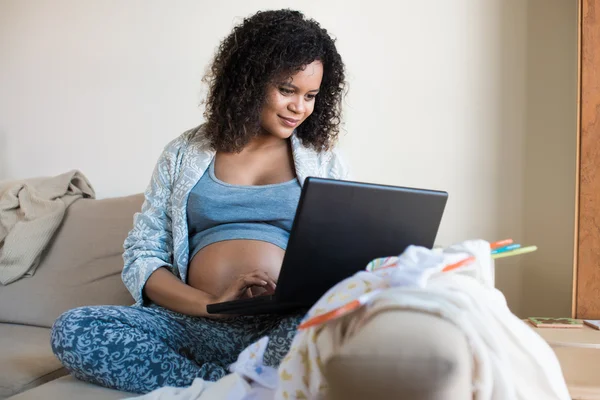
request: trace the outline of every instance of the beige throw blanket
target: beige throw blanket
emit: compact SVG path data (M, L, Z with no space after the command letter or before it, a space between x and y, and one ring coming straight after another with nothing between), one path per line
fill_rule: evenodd
M55 177L35 178L20 181L0 183L0 283L6 285L23 277L33 275L38 264L41 254L61 223L67 208L76 200L83 197L94 198L95 192L88 180L81 172L74 170Z

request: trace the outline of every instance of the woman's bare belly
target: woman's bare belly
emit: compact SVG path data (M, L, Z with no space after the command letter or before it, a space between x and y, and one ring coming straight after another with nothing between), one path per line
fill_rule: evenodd
M264 271L272 278L277 281L284 254L284 250L277 246L267 242L254 240L230 240L217 242L205 247L196 254L191 261L188 270L188 285L217 297L225 292L236 278L241 274L248 273L258 269ZM254 295L260 294L263 290L253 290Z

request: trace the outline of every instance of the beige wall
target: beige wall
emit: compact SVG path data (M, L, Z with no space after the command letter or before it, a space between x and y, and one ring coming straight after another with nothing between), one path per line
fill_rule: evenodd
M163 145L182 131L201 122L201 76L221 38L238 19L260 9L289 6L306 12L338 37L338 47L348 67L350 90L345 109L346 132L342 145L358 179L386 183L448 190L450 198L437 243L446 244L469 238L497 239L508 237L543 245L539 257L553 258L555 250L564 256L570 248L551 249L527 224L535 224L530 209L534 197L544 198L527 181L537 181L529 171L531 120L527 112L532 102L528 77L534 73L528 65L531 29L536 19L525 0L354 1L309 0L302 2L268 0L215 2L188 0L79 1L75 0L0 0L0 179L56 174L75 167L87 174L101 198L143 191ZM526 259L528 275L522 273L522 258L497 262L497 281L514 312L522 311L523 279L540 272ZM555 203L549 208L562 214L547 221L555 230L564 231L570 211ZM575 26L570 14L561 15L565 1L551 1L559 26ZM552 109L554 120L567 127L571 122L571 108ZM573 54L565 38L557 52L567 58ZM572 72L565 70L552 76L557 79L572 79ZM569 171L564 169L560 182L567 193ZM570 94L569 82L563 83L558 95ZM559 165L569 166L568 155L563 155ZM555 44L538 42L548 51Z
M523 313L527 315L570 316L571 311L574 220L576 159L577 69L577 2L562 0L528 0L527 111L527 128L525 154L524 219L524 237L527 242L536 243L541 250L522 259L521 266L523 273Z

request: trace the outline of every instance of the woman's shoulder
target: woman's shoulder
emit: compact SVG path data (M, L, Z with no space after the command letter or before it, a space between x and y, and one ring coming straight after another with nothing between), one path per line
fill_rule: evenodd
M327 160L324 167L330 177L336 179L348 179L350 175L350 170L345 158L343 152L339 146L336 146L331 149L327 151Z
M187 130L175 138L168 142L164 149L165 151L177 153L188 150L205 151L210 151L211 147L209 142L206 137L205 133L205 124L201 124L193 128Z
M158 172L167 173L177 178L182 170L190 171L188 170L196 171L200 174L204 172L202 168L208 165L208 161L213 157L214 153L204 133L204 125L200 125L191 129L187 130L166 144L157 163Z
M294 154L294 158L300 163L309 166L309 169L315 169L314 173L316 173L320 176L337 179L345 179L348 175L348 167L344 158L342 150L337 144L326 150L317 151L311 147L305 146L299 138L295 134L292 138L292 147Z

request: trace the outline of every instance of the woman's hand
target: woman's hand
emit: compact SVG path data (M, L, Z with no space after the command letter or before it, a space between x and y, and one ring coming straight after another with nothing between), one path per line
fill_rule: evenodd
M235 300L243 298L251 298L255 296L253 292L254 289L259 289L262 295L266 295L273 294L276 287L275 281L265 272L260 270L256 270L249 273L239 275L225 292L216 298L215 302L217 303Z
M243 298L251 298L258 294L259 295L266 295L273 294L276 286L275 281L265 272L260 270L256 270L249 273L239 275L238 277L224 293L219 296L214 298L212 302L217 303L231 301ZM236 316L232 314L207 314L206 317L215 319L230 318ZM253 291L257 291L259 293L253 293Z

